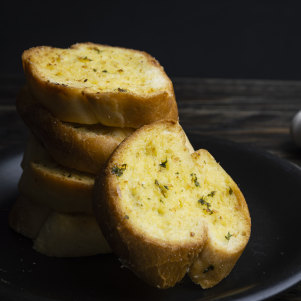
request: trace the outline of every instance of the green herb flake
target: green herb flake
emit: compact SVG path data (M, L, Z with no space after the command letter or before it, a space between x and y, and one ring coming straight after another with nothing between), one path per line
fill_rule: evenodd
M229 187L229 194L232 195L233 191L231 187Z
M211 197L213 197L215 195L216 191L212 191L206 196Z
M121 88L116 89L120 92L127 92L127 90L122 88Z
M229 242L230 238L233 236L229 231L225 237Z
M122 164L120 168L118 165L114 164L113 168L111 170L112 174L114 174L118 176L118 177L122 176L127 167L127 164Z
M96 47L91 48L99 54L101 51L102 50L100 50Z
M88 61L92 61L92 59L91 59L86 56L84 57L78 57L80 61L83 61L87 62Z
M203 273L206 273L210 271L214 270L214 266L213 265L209 265L206 269L203 270Z
M105 70L102 70L103 73L107 73L109 71Z
M206 209L203 209L207 212L211 214L210 215L214 213L214 211L210 209L211 205L210 203L201 198L201 199L198 200L198 204L199 203L204 206L206 206Z
M125 214L124 219L128 219L127 220L130 218L128 217L130 216L126 215Z
M167 190L169 190L169 187L167 185L163 185L159 183L157 179L156 179L154 183L155 183L156 187L157 185L159 189L162 194L166 199L167 196Z
M94 70L92 71L97 72L97 69L95 68L92 69Z
M194 182L195 186L198 187L200 186L199 181L198 183L197 177L195 173L193 173L189 175L192 177L192 182Z
M159 166L165 168L166 168L167 161L168 161L166 157L166 160L160 163Z

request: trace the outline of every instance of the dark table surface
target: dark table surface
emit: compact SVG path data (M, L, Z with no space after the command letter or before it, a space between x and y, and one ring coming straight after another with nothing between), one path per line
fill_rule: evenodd
M207 79L187 78L175 78L173 81L179 108L180 122L184 129L192 132L230 140L240 143L248 143L265 150L277 156L282 157L301 166L301 151L293 143L290 136L290 125L292 117L301 107L301 82L297 81L240 80ZM18 90L24 83L24 78L15 76L1 76L0 83L0 150L11 149L25 143L28 132L15 110L15 100ZM274 301L287 300L301 300L301 283L270 299Z

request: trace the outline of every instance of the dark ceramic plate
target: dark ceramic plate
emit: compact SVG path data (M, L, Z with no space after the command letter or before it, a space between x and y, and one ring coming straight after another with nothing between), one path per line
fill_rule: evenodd
M21 172L19 165L21 158L21 149L2 154L0 161L0 242L0 300L62 300L66 301L113 300L217 300L262 300L276 294L301 281L301 245L298 238L301 227L301 198L300 194L301 184L301 170L288 162L251 147L214 139L210 139L191 134L189 138L196 149L203 148L208 149L240 186L248 203L252 219L252 234L249 244L231 274L213 289L203 290L186 278L174 288L166 290L160 290L147 286L126 269L121 268L117 258L112 255L101 255L87 258L65 259L50 258L39 254L32 250L31 241L15 233L8 228L7 221L8 211L17 194L17 182Z

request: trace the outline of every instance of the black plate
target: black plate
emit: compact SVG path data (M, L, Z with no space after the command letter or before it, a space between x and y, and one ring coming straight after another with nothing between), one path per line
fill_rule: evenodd
M102 255L86 258L66 259L50 258L37 253L31 249L31 241L15 233L8 228L7 221L8 210L17 195L17 182L21 172L19 165L21 158L21 149L2 155L0 162L0 215L0 232L1 236L0 261L0 299L15 300L85 300L124 300L128 299L147 300L262 300L280 292L301 280L301 246L299 242L299 232L301 228L301 198L300 194L301 184L301 170L292 164L252 147L214 139L204 138L191 134L190 139L195 148L207 148L240 186L248 203L252 219L252 234L248 246L231 274L213 289L203 290L186 278L174 288L166 290L159 290L148 286L138 279L129 271L120 267L118 260L112 255Z

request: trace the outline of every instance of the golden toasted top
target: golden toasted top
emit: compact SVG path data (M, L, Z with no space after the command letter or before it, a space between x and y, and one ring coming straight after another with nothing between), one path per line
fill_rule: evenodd
M239 244L241 237L247 235L247 230L249 226L247 209L243 207L244 199L237 186L234 182L206 150L201 150L191 155L185 144L184 133L179 125L171 125L163 122L140 129L124 142L119 152L111 158L110 172L117 182L117 190L120 198L117 202L126 221L143 233L151 233L152 237L169 241L192 241L198 238L204 230L202 226L202 221L206 223L208 230L216 239L217 243L227 248L232 248Z
M107 92L145 94L159 93L165 91L172 94L171 82L158 62L152 57L144 52L128 49L108 46L90 43L74 44L70 49L63 49L43 46L30 49L24 52L22 57L23 63L30 64L41 78L50 82L57 83L78 88L86 88L90 92Z

